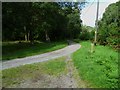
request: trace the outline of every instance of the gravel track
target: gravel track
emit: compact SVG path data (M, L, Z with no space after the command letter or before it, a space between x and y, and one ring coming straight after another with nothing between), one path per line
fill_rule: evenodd
M66 64L65 71L61 73L57 76L55 76L47 74L44 74L40 73L35 75L37 76L28 79L24 79L18 83L11 85L13 86L8 86L5 88L85 88L87 87L86 83L81 80L78 73L77 74L76 68L75 68L71 58L71 55L67 55L64 61L65 61Z
M23 58L14 59L9 61L6 61L2 62L2 70L14 67L17 67L21 65L30 64L40 62L46 61L57 58L63 56L69 55L77 50L81 47L79 44L73 44L71 45L70 45L64 48L54 51L42 54L33 56L31 56Z

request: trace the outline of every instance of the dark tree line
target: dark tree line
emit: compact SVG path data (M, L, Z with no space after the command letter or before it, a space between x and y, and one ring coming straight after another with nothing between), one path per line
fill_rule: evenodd
M10 3L5 2L3 3L2 4L2 18L3 24L2 37L3 41L16 40L24 40L33 42L35 40L49 41L53 41L67 39L71 39L78 38L80 34L81 30L81 23L82 21L80 19L80 11L79 13L80 8L78 8L78 4L80 5L84 5L84 3L66 3L68 4L62 3L58 3L52 2L48 3L42 2L35 3L31 2L9 2Z

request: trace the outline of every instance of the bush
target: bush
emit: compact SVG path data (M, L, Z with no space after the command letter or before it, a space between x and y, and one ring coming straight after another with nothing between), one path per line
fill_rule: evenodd
M73 41L77 43L81 42L80 41L80 39L74 39Z

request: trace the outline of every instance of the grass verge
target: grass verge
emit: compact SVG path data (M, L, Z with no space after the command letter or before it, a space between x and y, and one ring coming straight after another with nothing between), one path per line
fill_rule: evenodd
M83 43L79 43L81 44L81 48L73 54L73 60L74 64L78 70L79 71L79 75L80 75L82 79L90 83L92 87L99 88L118 88L118 53L109 47L97 45L95 48L95 52L94 53L90 53L90 48L91 43L89 42L81 42Z
M22 58L23 57L35 55L40 54L47 52L53 51L59 49L63 48L63 47L67 46L67 43L64 41L60 42L56 42L46 43L37 43L33 44L33 45L27 42L18 43L17 41L17 43L13 42L8 42L10 43L6 42L3 42L2 49L2 59L3 61L17 58Z
M56 59L45 62L33 64L21 66L19 67L8 69L2 71L2 79L3 87L7 87L17 84L21 83L23 80L34 79L41 76L43 73L43 75L46 74L54 76L57 76L61 74L65 69L65 65L66 65L65 61L65 57L61 57L61 58Z

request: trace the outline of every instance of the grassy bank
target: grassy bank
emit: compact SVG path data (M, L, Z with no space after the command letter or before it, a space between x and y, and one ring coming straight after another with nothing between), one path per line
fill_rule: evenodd
M82 79L90 83L92 85L90 86L101 88L117 88L118 86L118 53L112 49L108 47L97 45L95 49L95 52L94 53L90 53L90 51L91 43L89 42L81 42L83 43L79 43L81 44L81 48L73 54L73 60L74 64L78 70L79 71L79 75L83 78Z
M34 44L33 45L27 42L17 43L19 42L3 42L2 49L2 60L8 60L17 58L21 58L23 57L35 55L40 54L47 52L53 51L64 47L67 46L67 43L64 41L60 42L55 42L47 43L37 42Z
M48 75L57 76L61 74L65 69L65 66L66 64L64 60L65 60L65 57L62 57L54 60L52 60L45 62L33 64L21 66L16 68L7 69L2 71L3 76L2 74L3 87L7 87L15 85L20 83L25 80L32 80L30 79L35 80L39 80L39 79L42 80L42 76L41 79L40 78L41 75Z

